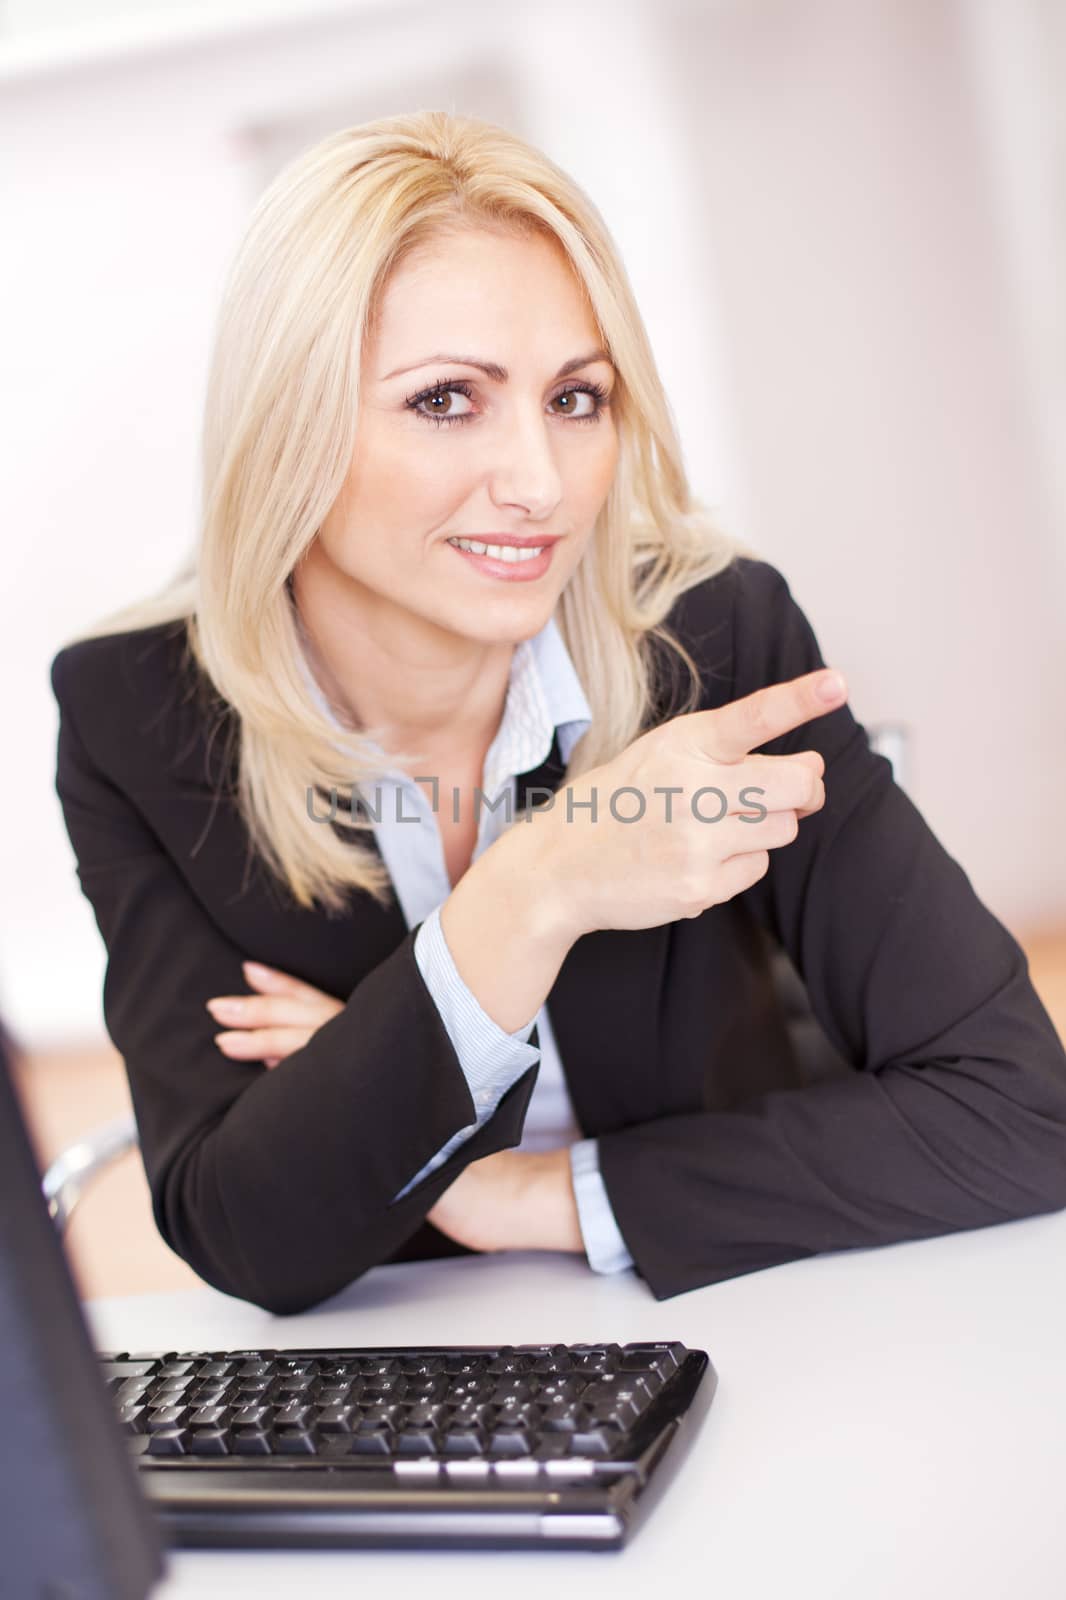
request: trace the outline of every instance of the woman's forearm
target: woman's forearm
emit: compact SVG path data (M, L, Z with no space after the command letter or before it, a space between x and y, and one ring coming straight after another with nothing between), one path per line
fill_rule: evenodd
M577 933L566 913L565 902L546 864L539 818L518 821L472 864L441 908L440 925L458 973L488 1016L507 1033L518 1031L534 1018L547 997Z

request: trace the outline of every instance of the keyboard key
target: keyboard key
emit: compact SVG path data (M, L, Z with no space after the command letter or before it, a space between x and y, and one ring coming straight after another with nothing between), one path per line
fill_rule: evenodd
M439 1480L444 1466L438 1460L422 1458L423 1459L401 1460L396 1462L394 1470L397 1478L422 1482Z
M191 1430L188 1442L188 1453L197 1456L215 1456L228 1455L230 1451L228 1430L223 1428L199 1428Z
M273 1392L275 1385L275 1380L269 1376L241 1378L237 1380L239 1394L249 1396L255 1395L262 1396Z
M448 1461L444 1463L444 1472L448 1478L459 1482L468 1481L477 1481L487 1479L490 1473L490 1465L488 1461L471 1459Z
M606 1346L578 1352L573 1357L574 1370L586 1374L604 1373L616 1370L622 1350L616 1343Z
M483 1454L487 1443L487 1437L483 1429L461 1427L442 1431L442 1453L451 1456L461 1455L470 1456Z
M232 1383L225 1380L214 1380L207 1383L190 1385L183 1396L190 1404L200 1407L231 1404L238 1400L240 1393Z
M372 1375L364 1378L360 1392L360 1398L372 1401L399 1401L406 1396L406 1379L397 1373L389 1375Z
M321 1388L315 1397L316 1404L323 1409L342 1405L347 1402L354 1386L349 1382L332 1384Z
M317 1424L322 1433L350 1433L358 1427L360 1415L358 1408L350 1405L338 1405L319 1408L317 1415Z
M554 1479L572 1479L592 1477L595 1473L595 1464L591 1461L578 1458L562 1458L544 1462L544 1471L547 1476Z
M617 1397L613 1400L599 1403L591 1407L594 1422L612 1424L622 1430L632 1428L641 1415L641 1408L631 1400L624 1400Z
M237 1368L236 1375L239 1379L268 1378L272 1375L272 1364L267 1361L253 1359L244 1361Z
M530 1430L520 1429L497 1429L489 1434L486 1450L487 1455L502 1457L517 1457L531 1453L533 1446L533 1435Z
M446 1408L434 1403L420 1403L409 1407L406 1419L406 1426L415 1428L436 1426L447 1414Z
M570 1407L564 1406L555 1411L551 1410L546 1413L542 1425L542 1431L546 1433L554 1433L558 1432L571 1433L576 1432L578 1425L578 1421Z
M593 1411L597 1417L604 1419L615 1419L621 1427L631 1427L647 1406L650 1398L638 1380L634 1384L629 1377L620 1374L613 1378L607 1377L589 1386L582 1395L582 1403Z
M153 1433L149 1437L148 1454L154 1457L181 1456L188 1454L188 1434L186 1428L172 1426Z
M231 1420L233 1426L240 1426L260 1429L264 1429L269 1426L274 1414L274 1407L254 1401L231 1408L232 1413Z
M452 1381L450 1397L456 1405L466 1399L490 1399L494 1393L496 1386L494 1380L487 1375L461 1376Z
M444 1370L443 1358L430 1356L423 1357L418 1356L400 1359L399 1371L409 1377L435 1377L443 1374Z
M155 1373L157 1365L156 1361L129 1362L123 1361L100 1363L101 1376L108 1387L116 1387L133 1378L147 1377Z
M609 1455L624 1437L622 1430L607 1425L598 1425L577 1430L571 1439L571 1448L578 1455L594 1457L604 1457Z
M573 1451L570 1435L562 1432L542 1434L533 1452L536 1459L543 1461L571 1455Z
M545 1465L538 1460L527 1458L520 1460L502 1460L490 1463L493 1476L503 1482L521 1482L541 1477Z
M152 1388L154 1381L151 1377L140 1377L128 1379L115 1385L112 1390L116 1402L120 1407L130 1401L140 1400Z
M190 1419L192 1412L188 1406L180 1405L170 1405L156 1409L147 1416L147 1431L155 1433L166 1429L184 1426Z
M312 1455L316 1454L320 1436L315 1429L303 1430L286 1428L275 1430L275 1452L281 1454Z
M363 1456L388 1456L391 1452L392 1430L383 1425L376 1425L368 1429L360 1429L359 1433L352 1436L351 1445L351 1454Z
M449 1355L444 1361L444 1370L446 1374L456 1377L485 1373L491 1358L486 1355Z
M401 1456L424 1456L437 1450L438 1446L438 1437L435 1429L427 1428L407 1428L395 1434L393 1445L394 1453Z
M493 1402L500 1405L506 1405L532 1399L538 1390L537 1382L517 1376L497 1380L490 1397Z
M534 1404L502 1407L498 1411L494 1420L494 1425L499 1428L524 1427L539 1428L543 1418L543 1408Z
M419 1403L441 1402L448 1396L450 1379L442 1373L435 1376L407 1377L405 1398L408 1402Z
M159 1379L157 1383L153 1380L153 1394L158 1395L184 1395L194 1384L195 1380L190 1376L173 1375Z
M539 1403L544 1404L576 1400L588 1386L584 1379L563 1376L549 1379L541 1383L538 1394Z
M677 1342L665 1345L653 1344L634 1344L627 1347L620 1364L621 1371L646 1368L656 1371L665 1383L678 1369L686 1354L685 1347Z
M382 1404L374 1403L360 1407L364 1422L370 1424L381 1424L390 1428L397 1413L397 1407L391 1404Z
M272 1441L267 1432L253 1428L234 1426L231 1432L231 1443L232 1453L240 1455L270 1455L274 1453Z
M214 1429L228 1421L229 1408L222 1405L209 1405L195 1409L189 1419L189 1426L194 1429Z
M523 1376L531 1370L533 1362L532 1356L516 1353L503 1353L498 1357L490 1362L486 1370L489 1374Z
M139 1434L145 1432L150 1424L148 1420L149 1415L147 1407L143 1404L136 1402L128 1402L120 1408L119 1416L120 1422L124 1431L129 1434Z

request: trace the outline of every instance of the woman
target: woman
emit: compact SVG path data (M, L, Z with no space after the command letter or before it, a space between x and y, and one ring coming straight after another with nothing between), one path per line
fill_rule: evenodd
M51 676L61 713L57 784L80 875L108 950L105 1021L126 1062L156 1220L165 1240L211 1284L282 1314L314 1305L377 1263L459 1251L540 1248L582 1252L596 1271L636 1268L657 1298L812 1253L971 1228L1066 1205L1066 1059L1014 940L980 901L868 743L781 573L721 534L690 496L668 407L620 259L594 207L565 174L514 136L476 120L422 112L338 132L288 166L261 198L235 263L217 333L205 413L203 522L195 567L161 597L115 616L57 654ZM775 946L796 964L838 1070L807 1084L770 975Z

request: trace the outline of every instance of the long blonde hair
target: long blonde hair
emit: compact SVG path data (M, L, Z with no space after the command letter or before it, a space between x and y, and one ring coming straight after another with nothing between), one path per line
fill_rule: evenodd
M560 598L555 617L589 701L592 725L571 754L569 780L620 753L643 729L656 690L654 639L685 661L691 680L684 711L698 703L699 672L684 646L661 623L681 593L725 569L746 547L723 532L689 491L674 423L623 263L598 211L572 179L539 151L505 129L475 118L421 110L335 131L287 165L261 195L231 269L216 326L204 413L202 515L198 552L163 592L109 616L78 637L92 637L185 621L189 657L236 717L239 735L238 805L253 845L301 905L343 910L350 889L369 892L383 905L393 893L388 873L375 851L334 828L309 825L309 797L380 778L382 765L358 730L338 730L316 703L306 677L298 621L288 579L334 504L349 470L357 425L360 352L388 275L410 251L459 228L491 228L553 236L564 248L618 372L611 403L620 437L617 471L582 561ZM393 762L419 758L417 753L392 753ZM353 816L352 830L373 827Z

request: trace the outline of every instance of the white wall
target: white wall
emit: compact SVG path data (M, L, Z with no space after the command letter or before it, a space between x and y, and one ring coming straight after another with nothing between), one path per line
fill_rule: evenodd
M854 711L868 726L901 718L911 726L907 788L998 915L1016 928L1066 917L1066 853L1055 846L1056 794L1064 782L1061 600L1047 467L1029 418L1035 389L1011 316L1015 279L987 165L988 91L965 45L965 0L739 0L709 5L413 5L314 8L305 17L134 49L79 48L0 53L0 144L8 244L0 261L6 382L0 390L4 442L5 612L0 668L8 693L6 825L1 836L0 1005L28 1043L99 1034L103 947L78 885L53 786L55 716L46 667L64 638L89 619L164 582L195 536L200 410L211 326L224 274L253 200L281 161L332 128L413 106L438 105L503 121L541 146L585 185L617 237L650 329L696 488L726 524L785 570L830 659L849 674ZM1001 795L1008 783L1020 797L1013 818Z
M747 536L787 573L830 658L849 672L853 707L865 722L899 718L911 727L908 789L992 908L1014 927L1066 920L1066 858L1060 822L1066 766L1066 644L1061 519L1034 415L1047 396L1037 395L1014 299L1021 286L1002 209L1004 175L990 161L993 61L977 67L971 38L975 7L918 0L808 0L800 6L772 2L706 9L676 42L676 81L699 120L699 195L709 286L722 308L729 400L748 497ZM1044 290L1063 283L1059 272L1045 271Z

